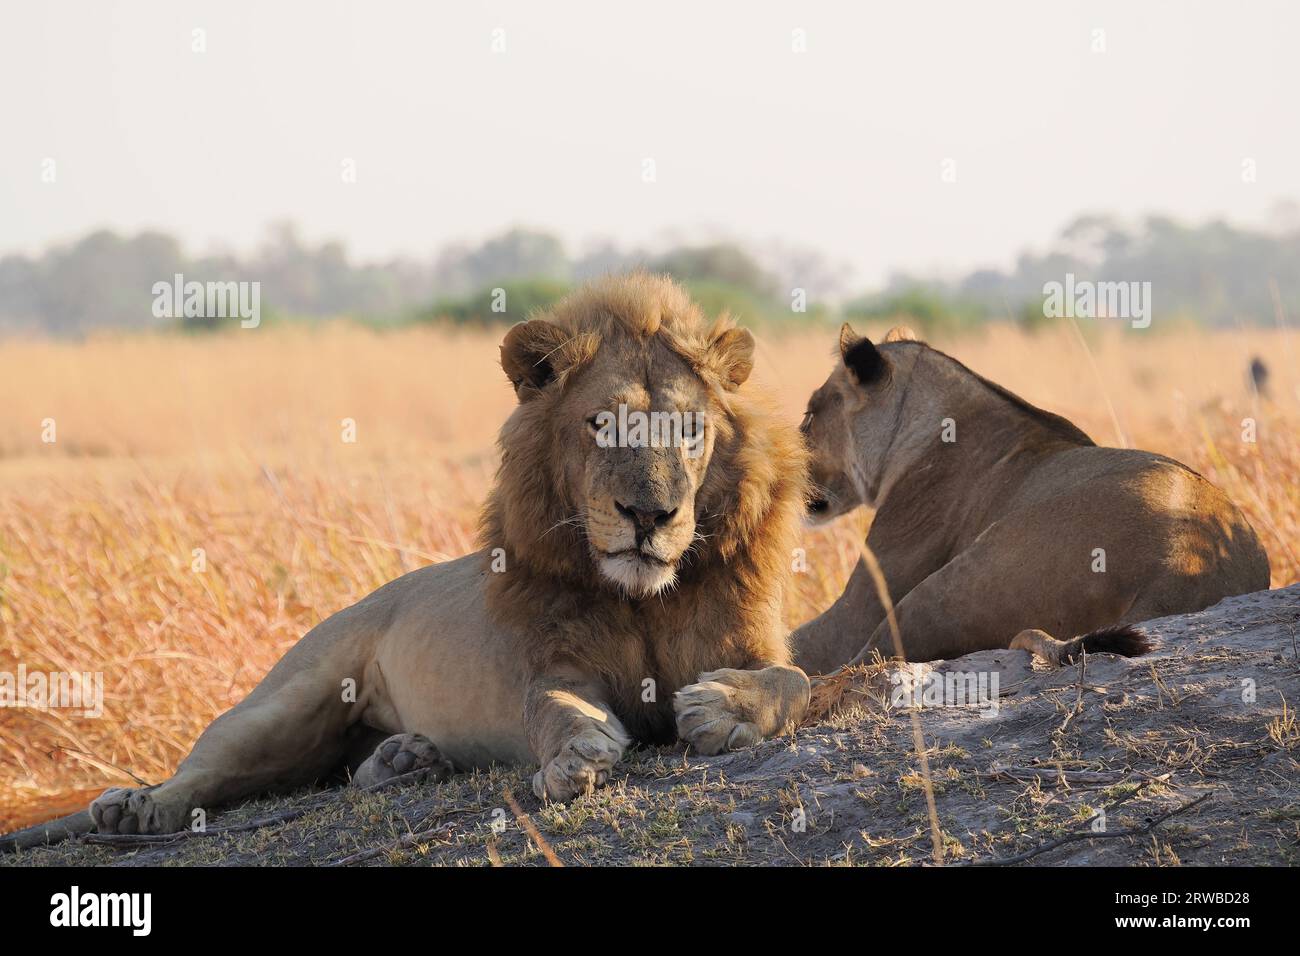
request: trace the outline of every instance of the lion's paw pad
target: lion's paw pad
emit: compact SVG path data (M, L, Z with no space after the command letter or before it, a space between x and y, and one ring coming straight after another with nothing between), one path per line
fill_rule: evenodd
M180 832L188 807L170 805L156 798L152 788L110 788L90 804L90 813L98 833L126 835Z
M357 770L353 777L353 784L362 787L371 786L419 770L429 771L425 777L437 781L445 780L453 773L453 767L443 756L434 743L421 734L399 734L385 739Z
M736 712L735 687L716 681L706 681L684 687L674 694L673 701L679 738L688 743L698 752L705 755L714 755L727 750L737 750L753 745L763 738L758 727Z

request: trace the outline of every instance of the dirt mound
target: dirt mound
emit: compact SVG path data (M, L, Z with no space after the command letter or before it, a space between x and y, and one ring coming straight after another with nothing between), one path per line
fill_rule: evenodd
M1300 591L1300 585L1226 600L1202 612L1144 623L1155 649L1134 660L1099 653L1063 670L1038 670L1021 651L981 652L959 660L899 669L880 663L818 690L819 719L792 736L737 753L703 759L675 746L631 751L613 787L565 806L543 806L532 796L528 771L502 770L463 775L436 786L415 782L373 793L314 791L249 803L213 817L208 834L143 842L144 838L97 838L0 857L2 864L548 864L717 864L932 863L937 830L944 864L1295 864L1300 861L1300 731L1293 708L1300 697ZM925 769L913 746L917 727L925 743Z

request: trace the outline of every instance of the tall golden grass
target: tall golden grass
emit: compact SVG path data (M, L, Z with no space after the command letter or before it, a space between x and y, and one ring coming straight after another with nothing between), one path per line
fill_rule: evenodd
M496 363L498 334L417 328L382 333L341 324L318 329L268 328L214 337L150 336L97 338L86 343L4 342L0 381L0 670L103 672L105 712L96 720L59 710L0 709L0 829L82 804L86 792L133 779L157 783L173 769L206 724L245 695L288 646L315 623L401 573L472 549L474 518L495 466L493 438L514 400ZM1270 553L1275 586L1300 580L1300 490L1300 383L1292 343L1286 331L1081 334L1068 325L1031 336L1006 327L937 345L1031 401L1073 418L1100 443L1145 447L1182 459L1222 486L1246 510ZM761 336L757 378L777 393L792 422L831 367L833 331ZM787 610L791 625L809 618L833 601L856 559L865 515L804 535L809 565ZM1270 363L1273 401L1258 401L1246 387L1246 367L1254 354ZM1242 440L1245 418L1258 422L1258 441ZM356 442L344 442L345 419L355 423Z

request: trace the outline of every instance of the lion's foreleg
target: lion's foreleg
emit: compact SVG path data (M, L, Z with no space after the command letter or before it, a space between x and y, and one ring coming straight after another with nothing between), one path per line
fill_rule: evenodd
M749 746L762 739L792 730L804 716L810 699L810 684L807 675L797 666L773 665L756 670L722 669L699 674L698 682L678 690L673 699L679 737L705 755Z
M603 702L604 694L599 684L577 673L534 677L526 695L524 722L528 741L541 766L533 781L534 791L539 798L566 801L605 784L610 771L631 741L630 736L607 704Z

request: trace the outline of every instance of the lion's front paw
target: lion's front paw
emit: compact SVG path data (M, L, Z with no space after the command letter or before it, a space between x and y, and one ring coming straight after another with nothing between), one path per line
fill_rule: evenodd
M156 788L110 788L90 804L90 813L99 834L154 834L178 832L184 829L185 816L191 808L183 803L170 802L157 795Z
M533 781L534 792L538 798L566 802L577 796L589 793L607 782L609 772L622 754L627 741L621 742L594 728L590 728L569 739L561 748L557 755L535 774Z
M385 739L358 768L351 781L354 785L362 787L372 786L416 770L427 770L429 779L440 781L447 779L453 773L453 767L443 756L435 744L426 737L419 734L398 734Z
M743 690L726 680L727 671L716 671L700 675L701 682L684 687L674 694L673 701L679 738L685 741L701 754L714 755L726 750L737 750L753 745L762 739L763 735L758 725L746 719L740 701Z

